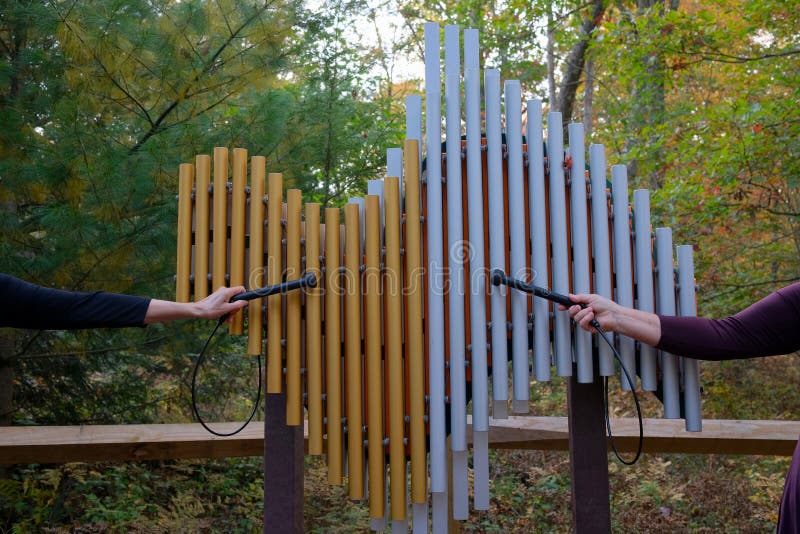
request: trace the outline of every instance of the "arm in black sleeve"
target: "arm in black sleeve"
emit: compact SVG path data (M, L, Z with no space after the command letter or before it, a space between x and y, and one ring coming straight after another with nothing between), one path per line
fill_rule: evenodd
M690 317L659 316L661 327L661 337L657 347L674 354L707 360L729 360L792 353L800 348L800 283L795 283L773 293L733 316L718 320Z
M149 298L101 292L81 293L64 291L46 288L25 282L9 275L0 274L0 327L9 327L39 329L72 329L110 327L144 326L144 319L150 302Z

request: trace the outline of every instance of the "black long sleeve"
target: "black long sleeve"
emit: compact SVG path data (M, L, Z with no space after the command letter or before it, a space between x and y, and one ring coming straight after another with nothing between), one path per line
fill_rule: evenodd
M38 329L70 329L144 326L144 319L150 302L148 298L102 292L80 293L44 288L5 274L0 274L0 327L8 327Z

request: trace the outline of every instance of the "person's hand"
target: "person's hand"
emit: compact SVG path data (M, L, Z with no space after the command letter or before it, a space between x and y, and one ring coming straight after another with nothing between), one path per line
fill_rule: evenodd
M586 307L582 307L578 304L569 307L568 311L573 320L584 329L591 332L593 331L591 324L592 320L596 319L602 328L607 330L616 331L617 327L617 321L616 314L619 310L620 306L611 300L596 294L580 294L576 295L570 294L569 298L575 302L584 304ZM564 311L568 309L560 304L557 309Z
M228 321L232 320L232 314L248 305L248 301L229 302L232 297L245 291L244 286L236 286L234 287L221 287L213 293L205 298L194 303L195 310L198 318L215 319L228 314Z

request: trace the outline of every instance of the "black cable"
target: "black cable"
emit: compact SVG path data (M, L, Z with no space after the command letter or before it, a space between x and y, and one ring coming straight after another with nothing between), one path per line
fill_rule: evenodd
M191 401L194 414L200 424L210 433L217 436L225 437L234 435L242 431L252 420L257 412L260 402L262 386L262 376L261 355L257 355L258 369L258 386L256 400L251 413L247 420L235 431L228 433L217 432L210 428L203 420L197 407L196 398L196 380L199 369L205 359L205 353L211 341L219 328L229 316L224 314L220 319L205 343L198 356L193 373L191 388ZM231 298L230 303L242 300L248 301L281 293L282 294L299 289L313 288L317 286L317 278L313 273L308 272L298 279L280 283L255 290L239 293Z
M211 341L219 328L225 321L228 316L223 316L217 323L204 345L198 356L193 373L191 387L191 402L193 411L198 421L205 430L214 435L222 437L232 436L242 431L253 419L258 409L260 402L262 383L261 375L262 370L260 353L257 358L258 364L258 381L256 401L255 401L252 412L245 422L237 429L229 433L218 432L209 427L202 418L197 407L196 398L196 381L199 369L205 359L206 351Z
M637 451L632 460L626 460L622 458L616 447L614 437L611 428L610 421L608 387L608 377L603 376L604 388L604 409L605 419L610 445L614 454L619 461L625 465L632 465L636 463L641 455L643 444L643 421L641 409L637 394L635 388L635 384L622 361L621 357L616 349L606 336L605 332L600 326L596 319L590 322L601 338L608 344L621 367L630 386L636 408L639 427L639 438Z
M631 378L619 354L613 344L609 341L597 320L593 319L590 323L604 341L608 344L621 367L630 385L638 416L639 430L639 441L637 451L633 460L627 461L621 457L616 447L610 423L608 392L608 379L604 376L604 412L609 440L612 450L619 461L626 465L632 465L637 462L641 454L643 446L643 422L640 404L635 389L635 383ZM572 301L569 297L523 281L505 276L504 272L498 268L491 272L490 279L494 286L505 285L561 305L567 308L577 304L584 308L585 304Z

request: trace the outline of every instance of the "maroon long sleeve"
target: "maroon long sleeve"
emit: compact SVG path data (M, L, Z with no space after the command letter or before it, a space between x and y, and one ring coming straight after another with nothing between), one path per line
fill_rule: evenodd
M728 360L790 353L800 349L800 283L795 283L773 293L733 316L718 320L690 317L659 316L661 325L661 337L657 347L678 355L707 360ZM800 442L794 453L786 479L779 512L778 534L800 533Z
M673 354L706 360L729 360L790 353L800 349L800 283L795 283L773 293L742 311L727 318L719 320L691 317L659 316L661 325L661 337L657 347Z

